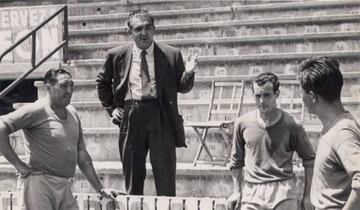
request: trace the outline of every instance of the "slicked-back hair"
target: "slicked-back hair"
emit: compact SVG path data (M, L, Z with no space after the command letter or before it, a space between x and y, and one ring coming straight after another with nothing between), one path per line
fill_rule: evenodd
M340 66L339 62L334 59L326 57L311 57L304 60L299 66L297 70L298 78L303 89L307 94L311 91L321 96L325 100L331 102L331 101L340 100L343 83L343 79L342 74L340 70Z
M136 17L142 17L146 19L150 22L153 27L154 25L154 19L150 13L149 14L148 10L142 9L138 9L133 11L129 14L128 18L127 23L128 28L131 29L132 29L132 27L131 23L133 18Z
M275 95L278 91L280 86L280 83L277 76L274 73L270 72L263 72L265 73L261 73L254 77L253 81L252 82L252 89L254 92L254 84L255 82L258 86L262 86L264 85L268 82L271 82L273 86L273 90Z
M53 68L49 70L45 73L44 79L44 83L47 84L53 85L56 84L57 80L57 76L60 74L66 74L70 76L71 77L72 77L70 73L70 72L65 69L61 68L55 69L57 68Z

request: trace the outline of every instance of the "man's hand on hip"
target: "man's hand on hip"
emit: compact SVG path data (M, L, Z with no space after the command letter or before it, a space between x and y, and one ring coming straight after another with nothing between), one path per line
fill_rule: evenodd
M20 175L21 178L26 178L30 173L30 167L26 164L23 162L21 162L21 164L17 166L16 165L17 172L15 172L19 175Z
M124 110L121 108L117 107L117 108L113 110L112 115L112 121L114 124L118 124L118 126L121 122L124 116Z

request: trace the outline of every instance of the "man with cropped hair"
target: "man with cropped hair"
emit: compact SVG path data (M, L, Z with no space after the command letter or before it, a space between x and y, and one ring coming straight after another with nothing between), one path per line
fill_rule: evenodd
M77 164L80 169L93 187L101 196L114 199L116 196L116 191L104 188L96 174L90 157L86 149L81 124L78 115L74 107L69 105L73 91L74 83L70 74L66 69L51 69L45 74L44 81L47 93L45 97L37 100L33 103L25 105L14 111L6 115L0 116L0 152L16 169L19 176L18 184L20 193L20 197L18 200L22 210L78 210L79 208L71 190L76 167ZM24 133L26 162L22 161L14 151L9 142L9 134L21 129Z
M195 56L189 56L185 65L180 50L171 46L154 41L153 37L155 32L154 19L147 10L140 9L130 13L127 23L129 35L133 42L109 50L104 63L96 79L99 100L105 108L115 124L119 125L120 132L119 139L119 150L125 178L125 186L128 194L144 195L144 183L146 176L146 157L149 152L157 195L175 196L176 192L175 184L176 178L176 147L186 147L183 120L178 110L177 94L190 92L194 84L194 75L197 62Z
M312 57L303 61L298 68L298 75L302 90L302 97L305 105L309 113L317 115L323 125L322 134L320 138L316 155L311 191L311 201L317 210L356 210L360 209L360 127L357 120L352 114L345 110L341 100L341 92L343 84L343 79L339 62L331 58L323 57Z
M269 71L256 76L252 82L252 88L255 102L257 109L241 116L235 121L234 133L232 149L230 160L230 169L233 177L234 187L234 192L228 199L229 209L254 210L293 210L297 209L297 192L294 180L294 175L292 162L294 150L302 158L305 171L305 183L303 197L301 203L301 207L306 210L314 209L310 202L310 186L312 174L313 163L315 154L301 123L290 114L276 107L276 101L279 96L280 92L279 88L280 84L277 76Z

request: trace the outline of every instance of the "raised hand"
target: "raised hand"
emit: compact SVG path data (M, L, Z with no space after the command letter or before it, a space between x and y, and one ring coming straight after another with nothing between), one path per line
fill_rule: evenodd
M195 54L194 55L188 54L185 64L185 69L186 73L190 73L188 74L195 72L198 62L198 56L199 55Z

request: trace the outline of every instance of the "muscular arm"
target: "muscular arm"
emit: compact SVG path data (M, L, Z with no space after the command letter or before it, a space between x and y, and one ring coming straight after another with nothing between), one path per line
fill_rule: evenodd
M10 144L10 140L9 135L10 133L7 127L0 121L0 151L3 155L16 169L21 175L27 175L29 172L29 168L18 156L13 149Z
M78 151L78 165L80 169L92 186L96 191L96 192L100 193L100 191L104 188L99 179L95 171L91 158L88 153L85 149L83 149Z
M233 191L232 195L228 198L228 208L232 209L236 209L240 207L241 203L240 204L241 198L241 187L243 179L244 155L245 157L244 143L245 143L242 135L240 131L240 126L238 121L235 122L234 130L234 134L230 159L230 170L232 175L233 183Z
M313 167L309 166L304 168L305 176L305 182L304 187L303 198L301 204L302 208L306 210L310 210L314 209L314 208L311 203L310 199L310 195L311 185L313 173Z
M357 128L349 127L349 129L344 129L338 132L339 136L346 140L341 143L338 148L337 153L340 159L342 164L352 180L351 187L351 192L345 205L342 210L352 210L359 209L360 203L360 161L359 163L360 157L360 147L359 132Z
M231 171L234 187L233 185L233 192L236 193L241 193L242 176L243 169L241 168L232 168Z
M95 171L91 158L86 150L87 149L83 149L78 151L78 165L80 169L92 186L102 197L105 197L113 199L117 196L117 192L111 189L105 189L101 183Z
M231 196L227 199L228 204L228 209L239 209L241 205L241 191L242 177L242 173L243 169L241 168L230 168L233 180L233 184L234 184L233 188L233 192Z
M313 173L313 169L315 156L315 153L306 133L303 127L300 122L298 122L295 129L294 138L292 138L292 145L295 150L298 154L302 161L304 169L305 177L304 189L303 196L301 203L301 208L305 210L313 210L314 208L310 200L310 192Z
M303 196L306 197L310 197L311 182L312 180L313 172L313 168L311 167L305 167L304 172L305 170L305 177L304 192Z

